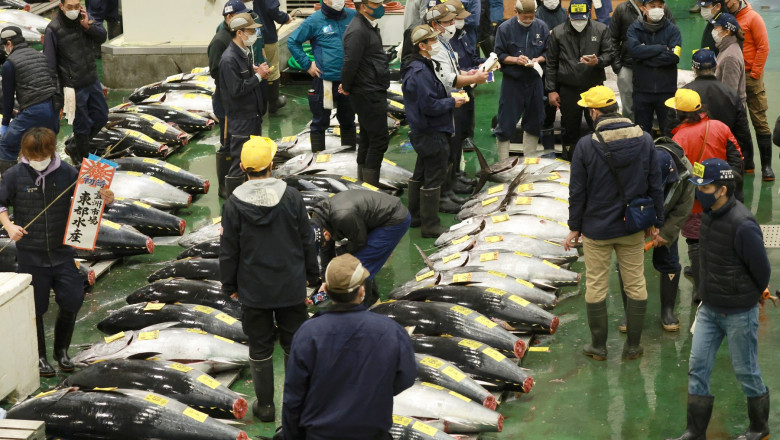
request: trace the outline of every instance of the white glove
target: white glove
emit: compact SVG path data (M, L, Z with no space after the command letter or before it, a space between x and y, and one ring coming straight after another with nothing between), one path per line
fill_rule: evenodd
M543 75L543 70L539 63L538 62L534 62L533 64L533 68L539 75L541 78Z
M593 0L593 5L594 9L601 9L602 7L602 1L600 0Z
M74 119L76 114L76 100L75 89L70 87L64 87L64 106L63 111L68 123L68 124L72 125Z

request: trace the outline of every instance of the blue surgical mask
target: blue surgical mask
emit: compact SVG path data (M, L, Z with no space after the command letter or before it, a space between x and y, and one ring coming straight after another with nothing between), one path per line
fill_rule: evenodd
M720 198L715 195L720 188L713 193L705 193L696 189L695 197L700 203L704 212L708 212L711 211L712 207L717 201Z
M385 14L385 8L384 6L380 4L381 5L374 9L371 9L371 13L369 15L375 19L381 19Z

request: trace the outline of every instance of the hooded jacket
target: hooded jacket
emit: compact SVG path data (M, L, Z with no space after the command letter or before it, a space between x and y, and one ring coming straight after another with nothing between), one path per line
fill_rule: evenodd
M671 182L662 182L664 186L664 223L659 232L660 237L669 242L669 246L677 240L682 227L689 215L695 199L695 185L688 180L693 174L692 165L685 155L684 150L677 144L667 138L659 138L656 142L656 150L666 150L674 160L678 175L677 181Z
M433 61L415 53L410 59L411 60L404 71L402 86L407 119L411 131L417 134L436 132L452 134L454 130L453 121L453 114L455 99L451 97L444 86L434 72Z
M347 8L337 12L323 3L322 9L309 16L300 27L295 30L288 39L287 46L295 60L300 65L302 70L307 71L312 63L302 49L302 45L306 40L310 41L317 66L322 72L322 79L328 81L341 81L341 71L344 61L344 47L342 41L347 27L356 14L355 10Z
M739 45L735 36L729 35L722 40L717 46L718 50L717 63L715 75L717 79L738 92L742 107L744 107L746 100L745 64L742 50Z
M235 190L223 206L222 222L223 232L220 245L220 267L223 292L228 295L237 292L242 305L249 308L270 309L289 307L303 303L306 296L306 284L318 283L319 271L313 233L302 198L299 192L282 181L274 178L247 181Z
M664 19L657 24L658 29L653 32L647 28L656 26L647 23L640 16L628 29L625 46L627 46L628 52L633 59L633 79L634 93L674 94L677 89L677 66L680 60L680 55L682 40L679 28L668 20Z
M735 15L738 23L744 32L745 36L743 51L746 72L754 79L758 79L762 77L770 49L768 35L765 23L762 17L746 2L742 1L743 6Z
M633 64L633 59L628 52L628 47L625 45L626 41L628 28L641 16L638 8L634 2L640 0L628 0L616 7L612 15L610 26L609 25L612 44L615 54L612 66L614 71L618 74L623 66L631 68ZM673 23L676 23L671 11L667 5L664 5L665 17Z
M571 173L569 203L569 230L581 232L583 236L596 240L607 240L628 235L625 228L625 204L620 195L615 179L611 173L602 145L594 133L583 137L577 144L571 165ZM653 199L657 218L654 226L661 227L664 222L664 198L661 180L661 172L656 160L655 147L651 136L629 120L615 115L603 115L595 121L595 128L601 133L612 156L612 160L628 201L641 196L648 196Z
M608 29L604 24L594 20L589 20L583 32L577 32L568 20L552 30L547 56L545 80L545 90L550 92L559 90L560 86L564 85L586 90L594 86L603 84L606 77L604 68L612 64L613 51ZM596 54L599 64L591 67L579 61L582 56Z

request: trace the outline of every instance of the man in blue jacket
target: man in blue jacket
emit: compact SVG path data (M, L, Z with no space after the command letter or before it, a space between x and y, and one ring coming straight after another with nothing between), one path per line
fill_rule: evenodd
M536 0L517 0L515 4L516 17L501 24L496 32L495 51L501 64L503 75L498 112L498 124L495 130L497 141L497 151L499 160L507 158L509 154L510 140L514 137L518 121L522 118L523 142L523 150L529 154L536 151L543 121L545 117L544 101L544 89L541 76L543 70L538 64L545 63L550 30L542 20L535 18Z
M264 422L274 421L275 411L273 398L274 394L273 353L275 337L274 326L278 327L279 339L285 355L289 354L293 335L307 317L305 302L307 285L319 286L319 272L313 234L302 198L299 192L282 181L271 177L272 162L277 146L271 139L254 136L245 144L240 156L240 167L248 174L249 180L237 188L224 205L222 219L223 232L220 243L220 269L223 293L238 298L242 305L242 323L249 340L250 367L257 399L252 408L254 416Z
M314 317L302 325L294 337L285 379L282 421L284 439L289 440L323 440L328 439L351 440L368 440L391 439L389 432L392 425L393 397L412 386L417 375L413 348L409 336L401 326L388 317L370 312L361 304L365 295L363 284L370 274L353 255L346 254L332 259L325 272L325 290L334 303L327 310L318 312Z
M585 136L577 143L572 161L569 202L569 232L563 247L568 250L582 236L587 277L585 298L588 319L593 341L584 346L582 353L602 362L607 356L608 319L606 302L613 250L616 254L622 280L627 297L626 307L627 339L623 352L624 359L635 359L642 355L643 349L640 343L647 302L647 293L644 272L644 236L652 234L655 239L658 233L654 228L661 227L664 221L663 192L659 167L656 162L655 148L652 138L629 120L618 114L619 108L613 91L606 86L595 86L583 94L579 105L588 109L595 125L595 134ZM619 190L620 185L627 200L648 196L653 198L657 217L654 226L643 232L627 233L624 219L626 207ZM607 158L614 166L617 176L613 176ZM604 143L597 138L600 132Z
M253 10L260 18L263 25L261 29L263 35L265 55L270 69L267 79L268 93L267 99L268 105L268 113L273 114L286 105L286 97L280 94L280 67L278 37L276 24L289 24L292 20L289 14L281 10L279 0L253 0Z
M677 68L680 58L682 40L679 28L665 17L664 0L645 0L642 7L643 15L628 28L625 45L634 61L633 68L633 97L635 121L645 131L652 134L654 116L658 118L660 133L666 133L665 127L668 110L664 103L668 99L674 96L677 89Z
M747 398L749 428L736 439L768 439L770 434L768 424L770 401L769 390L764 384L758 362L759 304L764 305L762 294L770 281L771 269L765 248L761 230L751 211L735 198L735 175L730 165L724 160L712 158L694 165L694 176L689 179L697 186L696 198L701 204L704 212L700 232L700 264L698 268L700 275L699 293L702 299L692 331L693 337L690 356L686 431L676 440L703 439L712 413L714 398L710 393L710 377L718 350L725 336L728 340L732 366Z
M356 14L354 9L344 9L344 0L321 0L321 9L306 19L300 27L296 29L288 39L287 46L297 63L312 76L314 93L309 93L309 106L313 116L310 128L310 139L313 152L325 150L325 132L330 122L330 110L335 107L341 132L341 144L354 147L356 143L355 114L348 97L337 92L341 82L341 72L344 60L343 37L347 26ZM315 60L311 62L302 49L302 45L307 39L311 43Z

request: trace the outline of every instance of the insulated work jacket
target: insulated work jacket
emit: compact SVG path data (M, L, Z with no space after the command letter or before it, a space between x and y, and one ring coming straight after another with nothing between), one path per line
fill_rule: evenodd
M633 64L633 59L629 53L626 44L627 33L628 29L641 15L636 5L631 3L639 0L627 0L615 8L610 21L610 32L612 44L615 53L612 66L615 73L619 73L620 69L624 66L631 68ZM665 18L675 24L675 20L671 11L667 5L664 4Z
M406 117L411 131L417 134L422 134L434 132L440 132L450 134L454 133L453 120L453 111L456 99L452 98L434 72L433 61L415 54L413 60L409 63L404 72L402 87L406 112Z
M344 36L343 44L344 52L344 61L341 74L342 88L349 93L368 93L388 90L390 77L388 63L388 56L384 51L380 31L372 25L366 17L361 14L357 14L347 27Z
M576 87L584 90L603 83L606 78L604 68L612 64L613 54L611 42L607 26L595 20L588 20L588 24L582 32L577 32L568 21L552 30L547 56L545 80L545 89L549 92L558 90L561 85ZM598 64L592 67L580 62L581 56L597 54Z
M349 24L356 14L355 10L346 8L340 11L337 19L328 18L322 9L309 16L300 27L295 30L289 38L287 44L289 50L303 71L307 71L311 65L311 61L302 49L302 45L307 39L311 43L315 61L322 74L322 79L328 81L340 81L342 68L344 61L344 54L343 37Z
M633 66L633 79L634 93L641 93L674 94L677 89L677 68L680 58L682 40L680 32L676 25L665 19L657 32L649 32L641 16L629 27L626 40L628 51L634 61Z

